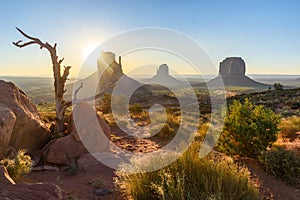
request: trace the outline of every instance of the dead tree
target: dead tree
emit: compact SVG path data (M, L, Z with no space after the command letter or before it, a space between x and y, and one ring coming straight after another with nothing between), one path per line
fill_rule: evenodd
M64 59L64 58L60 59L58 58L56 49L57 45L56 42L53 46L46 42L45 43L40 40L40 39L32 37L23 32L22 30L16 27L16 28L22 35L28 39L29 39L29 41L24 43L21 39L17 42L13 42L14 45L20 48L21 48L34 44L40 45L40 49L44 49L43 48L47 49L50 54L52 62L54 80L55 96L56 114L55 129L55 133L56 135L64 132L64 128L65 112L68 107L72 105L72 101L65 101L64 96L64 95L66 91L65 87L67 79L68 79L69 73L71 67L69 66L64 66L64 69L62 73L61 68L61 66Z

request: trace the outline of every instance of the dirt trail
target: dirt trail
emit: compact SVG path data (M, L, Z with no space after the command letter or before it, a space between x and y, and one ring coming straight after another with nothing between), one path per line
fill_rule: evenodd
M288 185L283 182L278 180L276 177L270 176L264 171L260 168L258 163L255 160L247 158L247 159L244 158L243 160L247 166L250 172L253 179L258 179L258 181L260 185L259 189L262 194L264 195L264 199L285 200L299 200L300 198L300 190Z

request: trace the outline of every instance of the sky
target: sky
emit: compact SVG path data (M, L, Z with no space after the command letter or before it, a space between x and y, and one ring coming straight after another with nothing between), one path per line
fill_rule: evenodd
M146 1L126 0L92 1L88 0L82 1L53 0L49 1L43 0L10 0L1 0L0 5L0 75L33 76L48 76L52 74L51 62L48 51L39 49L36 45L20 49L11 44L23 38L15 28L17 26L27 33L51 44L58 43L58 55L65 58L64 65L72 65L71 76L76 77L85 59L97 45L122 32L138 28L149 27L159 27L177 31L193 39L202 46L216 67L225 58L231 56L239 56L245 60L248 74L300 74L300 1L253 0L249 1L243 0L229 1L216 0L204 1L181 1L177 0L171 1L156 0ZM134 55L123 59L124 68L132 69L135 65L144 63L140 56L134 60ZM180 73L190 73L182 68ZM217 73L213 70L206 73Z

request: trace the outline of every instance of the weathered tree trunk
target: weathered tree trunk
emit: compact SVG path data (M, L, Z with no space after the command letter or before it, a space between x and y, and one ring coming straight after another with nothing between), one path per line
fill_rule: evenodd
M64 67L63 73L61 76L61 65L64 59L59 60L57 55L56 48L57 45L52 46L48 43L43 43L40 39L32 37L24 33L21 29L17 28L16 28L22 35L30 40L29 42L24 43L23 44L21 39L17 42L13 42L14 45L20 48L28 46L32 44L36 44L40 46L40 49L45 48L49 51L51 57L52 63L54 80L55 96L56 112L55 131L55 135L62 135L64 134L64 130L65 112L68 107L71 106L71 102L66 102L64 99L64 93L66 92L65 87L66 82L69 74L70 66Z

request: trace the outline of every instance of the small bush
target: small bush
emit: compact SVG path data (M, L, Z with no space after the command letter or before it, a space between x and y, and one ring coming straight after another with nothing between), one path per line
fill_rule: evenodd
M224 127L218 142L218 147L221 151L230 155L234 155L238 154L247 156L252 157L257 157L261 152L265 150L272 145L272 143L276 141L277 137L278 130L277 126L280 120L280 116L274 113L272 110L261 105L255 105L251 103L248 99L245 99L244 104L236 100L230 105L227 111L227 114L225 118Z
M283 139L288 139L292 142L293 141L297 138L297 132L299 132L300 130L300 117L294 116L291 117L287 119L284 119L280 122L279 127L280 132Z
M283 85L280 83L274 83L273 86L275 90L283 90Z
M32 161L30 156L26 154L28 152L25 150L19 150L11 157L13 158L4 158L4 159L0 161L0 165L4 165L6 167L9 174L14 180L16 180L18 179L20 175L29 173L31 170L33 162Z
M158 199L186 200L193 199L252 199L250 200L260 199L257 188L249 181L249 171L245 168L234 164L232 160L216 159L213 154L200 160L198 152L200 143L195 142L179 159L170 165L162 169L156 171L144 173L131 174L118 171L116 173L115 184L120 191L128 197L139 200ZM159 158L149 163L149 165L155 165Z
M265 152L259 157L259 161L262 165L265 171L271 175L278 177L280 180L284 181L288 184L292 185L299 189L300 187L300 158L292 151L279 147L273 149Z
M140 104L136 103L132 105L131 104L129 108L130 112L132 112L134 114L141 114L143 110Z

